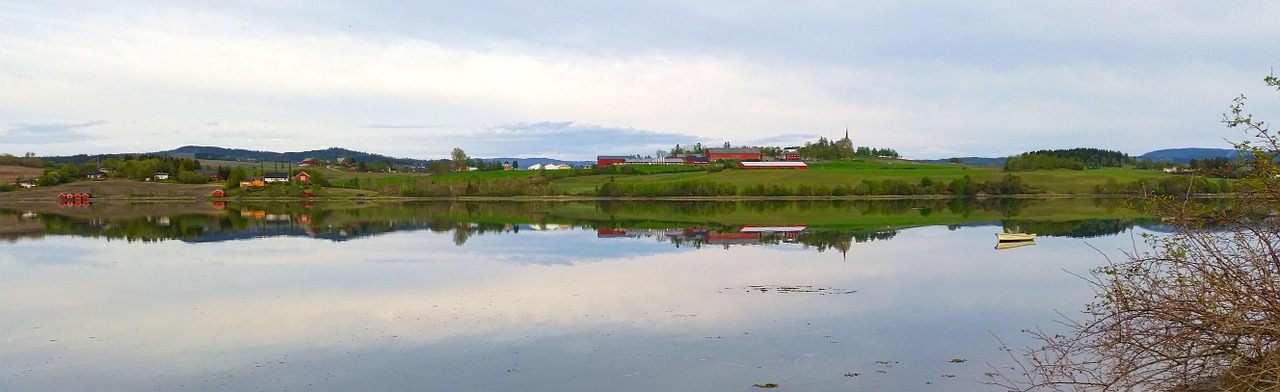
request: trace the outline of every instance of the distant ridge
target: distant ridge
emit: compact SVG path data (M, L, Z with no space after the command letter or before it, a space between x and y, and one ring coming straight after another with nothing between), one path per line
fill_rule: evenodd
M373 162L385 160L393 164L404 165L426 165L430 160L391 157L383 155L351 150L342 148L331 148L320 150L313 150L294 152L277 152L227 148L210 146L184 146L173 150L156 152L151 154L201 159L220 160L250 160L284 162L298 162L308 158L316 158L326 160L335 160L339 158L351 158L361 162Z
M527 158L482 158L486 162L519 162L519 169L526 169L536 164L538 165L555 164L555 165L566 164L575 167L580 167L584 164L594 164L596 161L570 161L541 157L531 157Z
M1191 159L1195 159L1199 160L1220 157L1233 159L1238 156L1238 151L1234 149L1212 148L1177 148L1173 149L1165 149L1152 151L1137 157L1139 159L1149 159L1155 161L1182 163L1188 163Z
M240 161L255 160L265 162L299 162L308 158L314 158L331 161L341 158L352 158L360 162L368 162L387 161L394 165L425 166L434 160L425 159L399 158L341 148L333 148L293 152L279 152L218 147L189 145L170 150L144 153L88 154L81 154L69 156L60 156L42 157L42 159L57 163L74 163L78 164L98 159L140 154L211 160ZM478 158L488 162L505 162L518 161L522 169L536 164L568 164L576 167L594 161L570 161L539 157L529 158Z
M1222 157L1233 159L1238 156L1238 151L1234 149L1216 148L1175 148L1157 150L1133 157L1140 160L1150 160L1160 162L1170 162L1186 164L1192 159L1199 160ZM962 157L953 159L959 159L961 164L973 166L1003 166L1005 159L1004 157L995 158L991 157ZM919 162L947 164L951 162L952 157L944 159L922 160Z

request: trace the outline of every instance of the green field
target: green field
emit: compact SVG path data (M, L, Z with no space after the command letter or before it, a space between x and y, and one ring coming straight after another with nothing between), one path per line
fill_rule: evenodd
M967 175L976 182L995 181L1009 173L993 168L943 164L933 164L884 159L858 162L843 161L811 163L809 169L799 170L789 169L727 170L716 172L701 171L678 173L628 176L618 175L592 175L568 178L554 181L551 186L568 194L590 193L606 182L615 181L622 183L671 183L691 181L710 181L742 187L759 184L793 187L801 185L858 185L862 180L877 181L897 178L914 184L927 177L936 182L947 182ZM1107 182L1110 177L1121 183L1126 183L1141 179L1158 179L1171 176L1162 172L1110 168L1084 171L1061 170L1022 172L1013 173L1042 192L1053 194L1091 194L1096 186Z
M710 169L685 166L639 166L619 167L617 174L594 174L586 169L541 172L528 170L455 172L444 175L430 175L422 173L356 173L333 168L313 167L306 170L325 177L333 187L369 190L388 196L399 196L398 190L428 187L432 184L503 183L509 188L529 187L529 195L593 195L605 183L652 185L704 182L734 186L741 190L751 186L776 186L793 189L800 186L855 187L865 181L900 180L910 184L919 184L926 178L935 183L945 183L968 176L976 183L995 182L1010 174L1017 176L1039 194L1086 195L1095 193L1095 187L1111 181L1124 185L1139 180L1157 181L1173 176L1159 171L1122 168L1109 168L1088 170L1051 170L1008 173L992 167L923 163L891 159L876 159L868 158L851 161L812 162L808 169L764 169L750 170L733 168L721 170L715 165ZM224 161L202 161L206 167L227 166L255 167L259 164ZM270 162L260 164L269 170L277 166Z

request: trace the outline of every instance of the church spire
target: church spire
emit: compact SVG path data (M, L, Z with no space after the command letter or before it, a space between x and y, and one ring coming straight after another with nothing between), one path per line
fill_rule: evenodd
M849 139L848 127L846 127L844 138L847 139Z

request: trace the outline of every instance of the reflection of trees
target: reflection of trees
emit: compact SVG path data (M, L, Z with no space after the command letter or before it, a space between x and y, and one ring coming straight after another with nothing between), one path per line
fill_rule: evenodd
M876 231L823 230L809 230L799 233L796 242L815 249L820 252L832 249L845 253L849 251L854 243L862 243L892 239L898 234L898 230Z
M1133 219L1088 219L1064 221L1022 220L1003 220L1004 231L1032 233L1043 236L1056 236L1078 238L1089 238L1119 234L1131 229L1137 225L1159 224L1159 218L1137 218Z

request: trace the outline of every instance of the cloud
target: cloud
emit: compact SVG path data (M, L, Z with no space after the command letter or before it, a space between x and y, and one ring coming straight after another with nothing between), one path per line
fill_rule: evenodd
M467 152L475 156L504 156L527 157L545 156L569 159L594 159L595 155L629 154L651 154L658 149L669 149L678 144L687 146L700 140L697 136L684 134L666 133L626 128L573 123L575 122L554 122L516 123L494 127L477 132L460 135L459 139L474 147Z
M383 124L368 124L360 126L361 128L374 129L435 129L444 128L447 126L441 125L405 125Z
M331 145L410 157L440 157L442 143L509 156L529 151L588 155L668 148L677 141L746 144L800 144L806 135L836 136L847 126L856 145L891 147L912 158L943 154L994 156L1034 149L1091 146L1141 153L1154 148L1221 145L1220 114L1235 94L1251 92L1268 61L1254 49L1280 39L1280 30L1266 18L1280 6L1263 2L1236 6L1089 2L1032 4L1009 8L1005 2L869 2L854 7L815 0L780 5L718 1L680 3L643 1L623 4L554 1L534 5L508 0L480 3L405 4L387 0L292 9L266 4L122 4L90 0L71 8L55 4L0 4L0 87L0 118L19 123L51 118L121 118L95 133L111 135L100 142L81 144L36 140L65 153L140 145L147 151L187 144L243 143L250 138L214 131L255 132L252 140L271 144L251 147L295 151L311 145ZM532 125L551 118L575 125L562 131L591 145L576 148L577 141L492 136L505 124ZM594 139L583 124L603 124L598 131L620 135L615 146ZM173 133L207 121L213 112L221 126L208 132ZM404 136L418 139L417 145L384 142ZM0 149L17 142L7 136Z
M95 120L79 123L23 123L11 124L3 134L4 143L15 144L44 144L63 143L92 137L79 131L86 128L109 124L107 120Z

